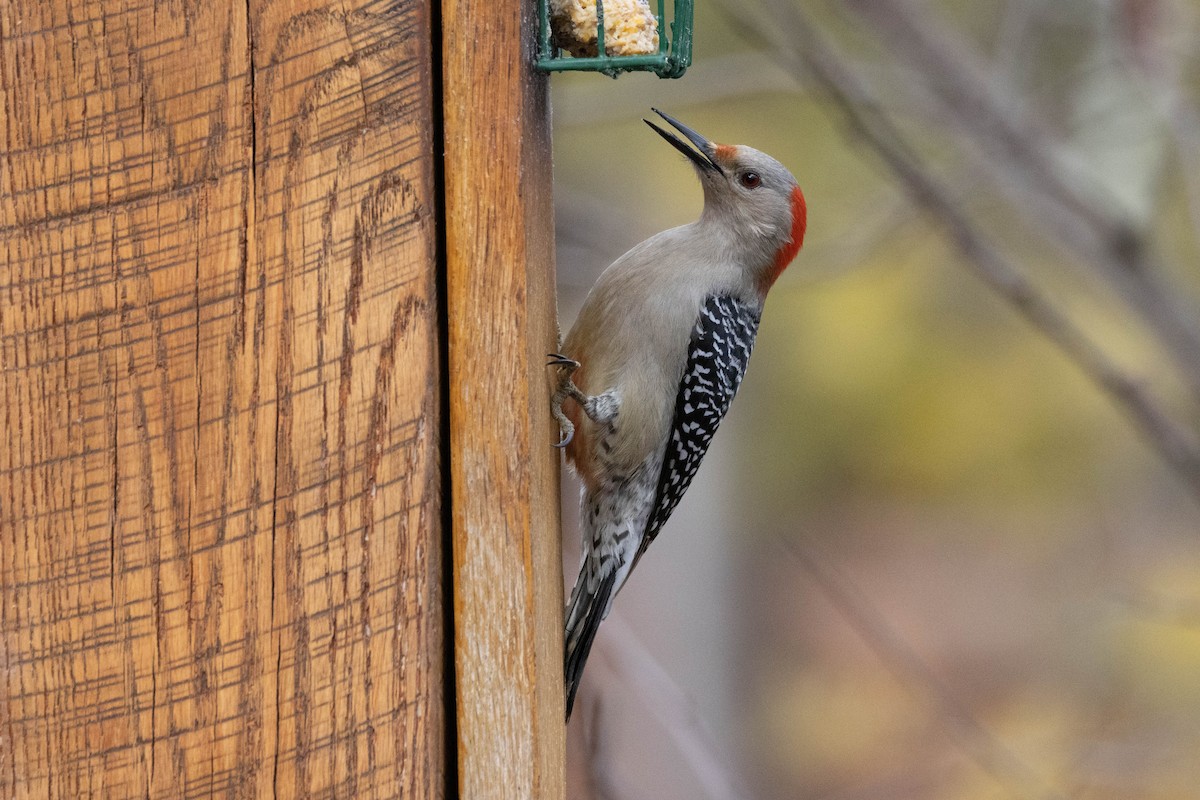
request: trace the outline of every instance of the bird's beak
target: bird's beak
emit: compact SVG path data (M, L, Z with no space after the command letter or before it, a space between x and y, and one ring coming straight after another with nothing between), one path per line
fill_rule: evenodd
M649 120L643 120L670 144L686 156L701 169L723 174L723 171L713 158L715 147L713 143L695 131L666 114L653 107L652 110L683 135L696 149L689 147L681 139L672 133L661 128Z

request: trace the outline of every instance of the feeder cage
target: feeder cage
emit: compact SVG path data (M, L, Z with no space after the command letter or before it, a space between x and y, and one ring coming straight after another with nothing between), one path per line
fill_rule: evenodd
M671 22L666 21L666 0L650 0L656 4L657 51L630 54L620 41L613 42L614 36L610 34L606 43L604 0L595 0L596 22L593 42L590 29L585 31L586 41L572 45L557 40L552 22L551 0L539 0L540 34L537 67L543 71L590 71L602 73L614 78L621 73L631 71L650 71L662 78L680 78L691 63L693 16L693 0L673 0ZM571 46L578 54L572 55L566 51ZM616 0L610 0L610 10L617 5ZM580 43L588 54L580 55Z

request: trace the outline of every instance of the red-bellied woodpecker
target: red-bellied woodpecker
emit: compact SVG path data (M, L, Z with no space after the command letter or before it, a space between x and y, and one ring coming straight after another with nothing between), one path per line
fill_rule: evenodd
M658 110L653 109L695 147L647 120L647 124L692 161L704 191L704 210L698 221L657 234L633 248L601 273L561 348L549 361L560 370L551 408L561 427L568 460L581 478L582 565L566 611L566 708L569 716L585 663L601 620L609 613L613 598L681 499L741 381L750 356L766 294L801 247L806 227L806 202L792 174L774 158L748 147L716 144Z

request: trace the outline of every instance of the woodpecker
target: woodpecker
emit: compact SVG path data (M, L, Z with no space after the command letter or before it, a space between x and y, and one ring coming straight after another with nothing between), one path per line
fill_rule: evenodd
M600 275L558 353L549 355L549 365L559 370L550 408L562 431L558 445L581 480L582 564L565 613L565 665L567 719L600 621L608 615L614 598L687 489L744 376L767 293L802 246L807 220L806 201L793 175L775 159L748 146L717 144L657 109L651 109L689 142L645 119L647 124L690 160L703 188L704 208L698 221L654 235L619 258Z

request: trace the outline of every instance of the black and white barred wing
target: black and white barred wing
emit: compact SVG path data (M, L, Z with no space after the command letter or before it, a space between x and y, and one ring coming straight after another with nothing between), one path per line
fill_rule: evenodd
M745 373L755 339L760 318L759 310L729 296L710 296L703 305L691 338L688 355L677 398L673 421L658 482L655 503L639 548L639 558L668 519L690 484L721 421L727 412Z

